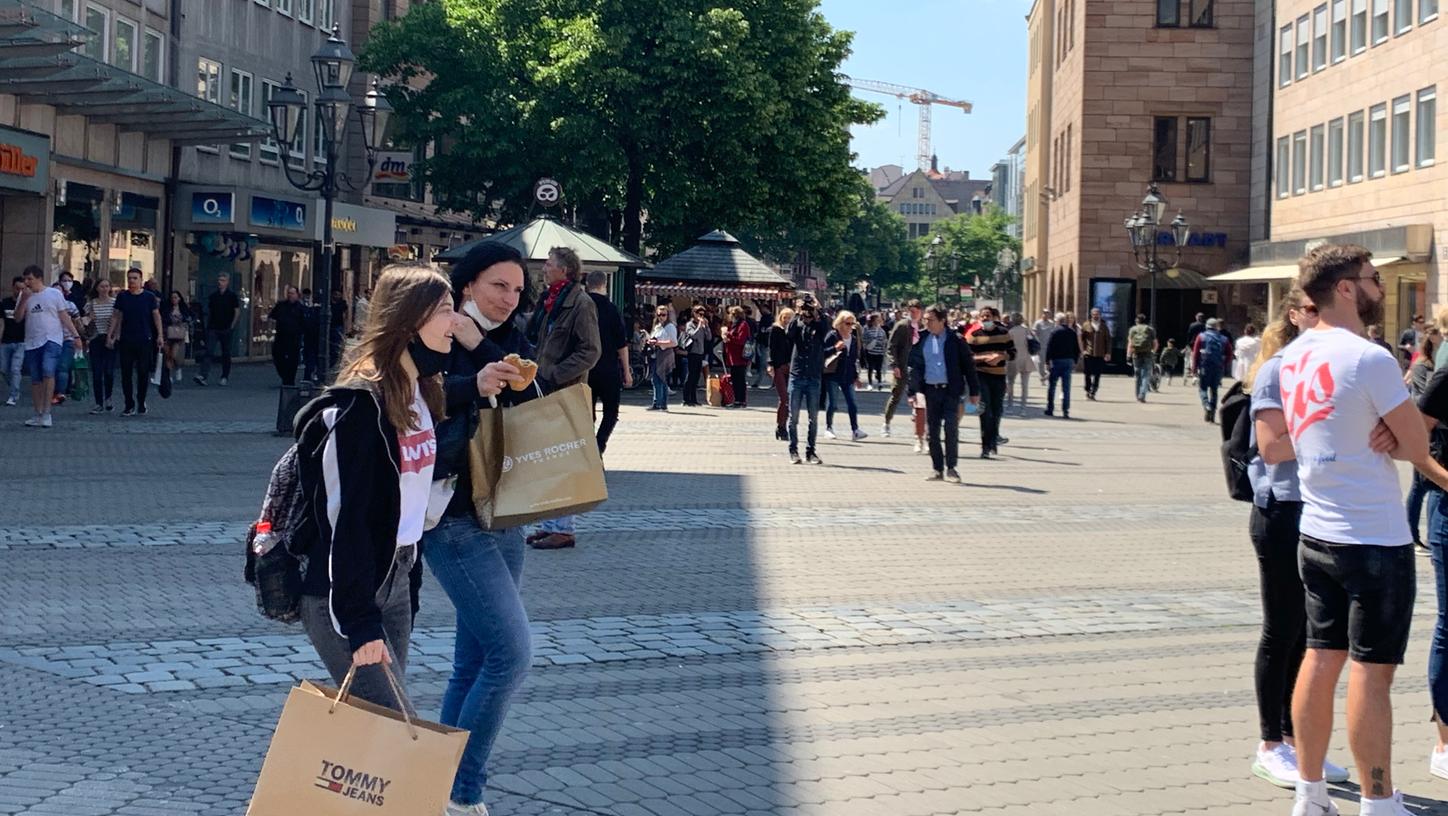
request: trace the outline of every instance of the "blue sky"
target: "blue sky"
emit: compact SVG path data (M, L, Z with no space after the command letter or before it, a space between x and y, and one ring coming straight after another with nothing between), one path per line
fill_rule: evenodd
M989 178L989 169L1025 132L1027 41L1024 17L1031 5L1027 0L821 0L819 10L834 27L855 32L853 54L844 64L844 74L926 89L945 97L973 102L974 111L967 115L955 107L933 107L933 145L941 166L969 170L972 178ZM918 109L907 101L871 93L858 93L860 98L883 104L888 115L875 126L852 129L857 165L870 167L892 163L914 168Z

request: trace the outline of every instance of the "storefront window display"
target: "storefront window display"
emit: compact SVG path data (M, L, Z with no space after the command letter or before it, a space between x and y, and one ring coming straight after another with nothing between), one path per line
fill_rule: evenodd
M77 183L65 183L65 196L54 207L54 221L52 237L52 277L67 270L78 280L89 280L100 267L102 232L101 208L105 192L99 188Z
M160 199L128 193L120 193L119 206L112 213L108 260L108 277L113 286L125 286L125 274L129 269L138 268L143 272L143 280L159 278L157 260L159 249L156 229Z
M217 288L216 279L222 272L229 275L232 287L242 301L242 311L234 341L234 355L255 357L268 355L274 331L267 318L272 306L285 295L285 288L291 284L302 288L311 286L311 247L266 243L263 237L241 233L205 232L191 234L191 266L188 277L192 283L189 298L205 300Z

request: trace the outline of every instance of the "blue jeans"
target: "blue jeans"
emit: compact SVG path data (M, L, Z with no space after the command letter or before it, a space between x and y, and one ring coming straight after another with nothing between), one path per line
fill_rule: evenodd
M1058 382L1060 382L1062 389L1062 413L1069 413L1071 387L1071 377L1074 366L1074 360L1066 359L1056 359L1050 361L1049 381L1046 406L1046 412L1051 413L1054 409L1055 396Z
M1428 668L1430 694L1434 709L1440 721L1448 720L1448 663L1448 576L1445 572L1445 559L1444 548L1448 546L1448 502L1442 501L1444 493L1430 486L1426 500L1428 519L1428 541L1434 570L1437 601L1437 617L1430 649Z
M808 412L807 441L807 452L814 452L816 444L821 380L816 377L795 378L791 377L788 388L790 417L788 430L789 434L789 452L798 453L798 434L799 412L802 406L806 407Z
M7 399L17 401L20 395L20 383L24 365L25 351L23 342L0 344L0 374L4 375L7 381L8 389Z
M1154 357L1150 354L1143 354L1134 356L1136 392L1137 398L1144 402L1150 390L1150 382L1154 364Z
M1221 369L1205 368L1198 372L1199 395L1202 406L1205 411L1215 414L1218 401L1218 392L1223 375Z
M453 671L442 699L441 723L471 731L454 782L450 799L464 805L480 803L486 782L486 764L513 696L525 677L531 664L531 639L528 617L519 593L525 548L521 529L486 531L470 516L445 516L437 527L423 534L422 547L425 561L458 612Z
M669 391L665 377L654 370L651 374L651 381L653 389L653 398L652 407L662 409L667 408Z
M1432 493L1438 492L1432 486L1431 482L1418 471L1414 469L1406 504L1408 519L1412 534L1412 540L1416 544L1424 540L1420 536L1420 519L1425 499ZM1432 510L1430 505L1429 514L1429 523L1432 524Z
M855 381L842 381L832 376L825 380L827 389L826 398L826 428L833 430L833 420L836 407L836 393L843 393L842 401L848 412L852 432L859 429L855 393Z
M61 354L56 373L56 383L55 394L59 395L68 394L71 382L75 349L73 343L68 340L61 347Z

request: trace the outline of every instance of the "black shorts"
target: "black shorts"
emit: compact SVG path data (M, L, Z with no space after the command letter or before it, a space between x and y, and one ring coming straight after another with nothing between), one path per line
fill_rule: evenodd
M1299 569L1306 593L1307 647L1316 649L1348 651L1354 662L1401 665L1406 650L1416 592L1416 570L1413 546L1383 546L1329 543L1302 534L1298 551Z

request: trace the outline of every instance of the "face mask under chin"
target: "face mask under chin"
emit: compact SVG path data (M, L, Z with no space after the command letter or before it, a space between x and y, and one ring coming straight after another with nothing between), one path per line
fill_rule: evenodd
M463 306L463 312L471 317L481 325L485 331L491 331L502 325L502 321L494 321L483 314L476 304L471 298L467 298Z

